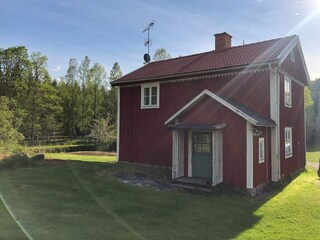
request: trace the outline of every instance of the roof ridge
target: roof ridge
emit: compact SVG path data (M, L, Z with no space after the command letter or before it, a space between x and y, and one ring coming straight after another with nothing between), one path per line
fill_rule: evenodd
M264 43L268 42L281 40L283 39L292 38L298 35L290 35L292 36L288 36L277 38L266 40L261 41L252 43L249 43L247 44L234 46L227 49L225 50L232 49L246 46L250 46L252 45Z
M231 47L226 49L226 50L233 49L241 47L247 46L264 43L267 42L276 41L281 39L292 38L298 35L292 35L290 36L281 37L267 40L265 40L257 42L250 43L242 45L233 46ZM213 50L209 50L211 51L208 51L197 53L192 54L188 55L175 57L173 58L167 59L151 62L148 64L153 64L155 63L167 61L174 60L178 59L185 58L198 55L203 55L209 53L214 53L217 51ZM220 51L223 52L225 51ZM196 61L195 59L194 61Z

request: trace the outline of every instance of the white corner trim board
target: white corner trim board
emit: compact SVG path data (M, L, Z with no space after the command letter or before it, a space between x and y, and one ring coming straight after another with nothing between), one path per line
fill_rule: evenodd
M246 172L246 188L251 189L253 188L253 137L252 130L250 130L254 127L248 122L247 121L247 126L246 137L247 141L246 142L246 156L247 162L246 160L247 165Z

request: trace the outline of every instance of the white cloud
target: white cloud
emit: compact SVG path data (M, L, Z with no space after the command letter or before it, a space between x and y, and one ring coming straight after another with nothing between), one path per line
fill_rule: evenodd
M58 65L52 69L51 70L51 71L56 72L60 71L62 68L62 67Z

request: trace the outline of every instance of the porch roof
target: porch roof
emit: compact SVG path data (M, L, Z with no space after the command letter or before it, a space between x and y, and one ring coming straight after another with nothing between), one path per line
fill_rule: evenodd
M183 107L168 119L164 124L169 126L178 118L183 114L188 111L192 108L201 100L205 97L210 97L229 109L243 118L247 121L256 126L267 127L272 127L276 126L275 121L269 118L263 116L252 109L246 106L235 99L230 97L223 96L219 96L206 89L205 89L190 101Z
M196 123L178 123L173 125L167 126L172 129L190 130L218 130L222 129L226 127L226 123L217 124L215 123L210 124Z

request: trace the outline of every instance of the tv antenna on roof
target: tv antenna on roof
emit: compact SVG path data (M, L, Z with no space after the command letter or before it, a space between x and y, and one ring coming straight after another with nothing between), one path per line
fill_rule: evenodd
M151 59L149 54L150 46L151 44L152 46L152 43L150 37L150 30L154 25L154 20L152 20L149 24L142 32L143 33L145 33L147 30L148 34L148 39L146 40L145 41L144 45L147 46L148 46L148 53L144 54L144 59L146 63L150 62Z

